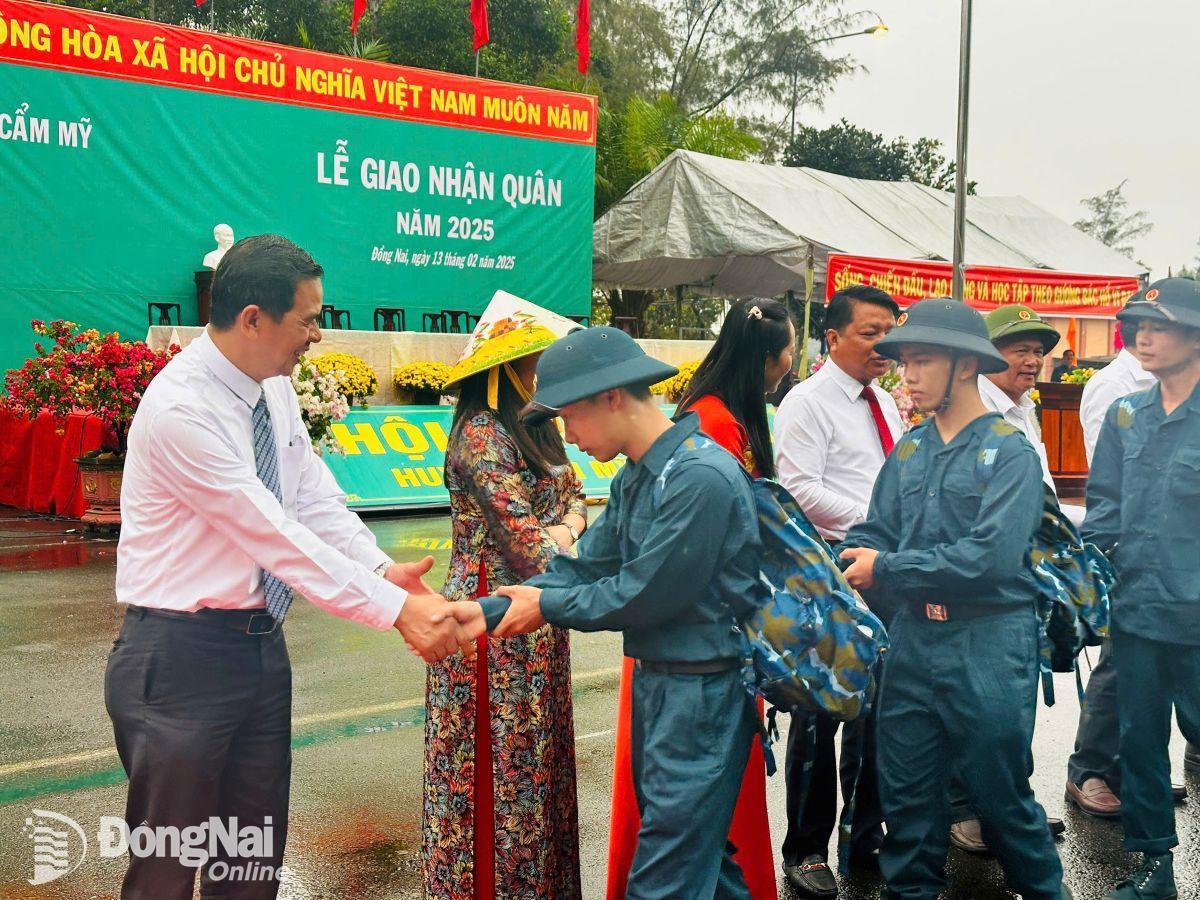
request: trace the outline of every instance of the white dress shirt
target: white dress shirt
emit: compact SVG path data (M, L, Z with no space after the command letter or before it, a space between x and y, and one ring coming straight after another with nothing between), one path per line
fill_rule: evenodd
M1126 395L1148 389L1156 383L1156 378L1145 370L1133 354L1123 348L1113 361L1093 375L1084 386L1080 407L1080 418L1083 429L1086 455L1090 466L1095 447L1106 413L1113 402Z
M820 533L831 541L841 541L852 526L866 519L873 487L885 457L869 403L861 396L864 386L828 359L817 372L791 389L780 405L775 418L774 441L779 482L789 491ZM877 398L894 442L903 434L903 425L893 397L873 383L870 388Z
M265 606L261 578L264 568L326 611L382 630L393 626L408 593L373 573L390 560L358 517L345 507L345 497L324 462L314 453L290 380L283 376L256 382L228 361L206 332L179 353L149 385L131 425L121 495L122 524L117 559L116 596L119 603L188 612L203 608L252 609ZM256 474L250 413L264 392L275 435L282 505Z
M978 381L980 396L986 406L993 411L1001 414L1005 421L1017 428L1025 435L1037 453L1042 467L1044 482L1058 495L1049 467L1047 454L1036 412L1036 405L1027 393L1023 394L1019 402L1014 402L1010 396L985 376L979 376Z

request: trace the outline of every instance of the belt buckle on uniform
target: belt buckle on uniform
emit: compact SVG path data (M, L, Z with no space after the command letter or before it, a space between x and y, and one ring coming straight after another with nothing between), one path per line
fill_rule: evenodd
M256 613L251 615L248 621L245 633L248 635L265 635L273 632L277 626L274 616L269 613Z
M943 622L948 621L948 611L946 607L940 604L925 603L925 615L928 620Z

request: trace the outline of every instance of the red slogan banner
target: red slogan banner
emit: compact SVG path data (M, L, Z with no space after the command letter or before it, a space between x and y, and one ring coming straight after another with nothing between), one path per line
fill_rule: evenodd
M596 97L392 65L59 6L22 0L0 0L0 61L17 64L422 123L590 145L596 142Z
M965 299L972 307L985 312L1004 305L1023 304L1042 315L1067 317L1078 316L1112 317L1141 285L1134 277L1084 275L1045 270L1034 270L979 266L966 268ZM925 298L950 296L953 266L947 262L898 260L831 254L828 259L826 302L838 290L854 284L867 284L888 292L903 308Z

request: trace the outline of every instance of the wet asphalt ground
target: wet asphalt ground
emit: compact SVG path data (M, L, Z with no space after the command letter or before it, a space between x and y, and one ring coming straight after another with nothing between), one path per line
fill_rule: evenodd
M73 522L30 518L0 508L0 898L116 898L124 861L98 857L94 838L101 816L121 816L126 788L103 703L103 670L122 615L113 600L116 541L80 533ZM288 613L287 638L294 671L293 767L291 816L283 897L294 900L420 897L419 871L424 669L393 633L380 633L336 619L301 601ZM604 895L619 650L617 635L572 635L584 895L590 900ZM1050 814L1066 817L1069 831L1059 844L1068 880L1079 900L1095 900L1132 867L1132 857L1120 850L1120 823L1094 820L1063 804L1063 784L1078 712L1073 677L1058 676L1056 707L1039 706L1035 750L1035 790ZM50 883L34 887L32 840L22 830L35 809L71 817L89 834L89 853L73 872ZM373 519L370 524L384 548L400 559L432 553L442 574L448 561L448 523L444 517ZM950 852L951 898L1010 898L994 860ZM1175 852L1181 898L1200 898L1200 815L1193 800L1176 808L1181 845ZM782 775L768 783L771 823L778 849L785 823ZM878 881L857 875L844 882L842 896L852 900L878 896ZM1171 745L1176 780L1182 780L1182 740ZM72 839L71 864L79 858L79 845ZM1188 787L1199 798L1200 784L1193 778Z

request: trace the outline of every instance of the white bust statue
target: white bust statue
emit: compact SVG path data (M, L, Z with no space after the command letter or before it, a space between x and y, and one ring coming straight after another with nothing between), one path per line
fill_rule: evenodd
M234 233L230 225L224 224L218 224L214 229L213 234L217 244L217 248L207 253L203 260L203 265L215 270L226 253L234 243Z

